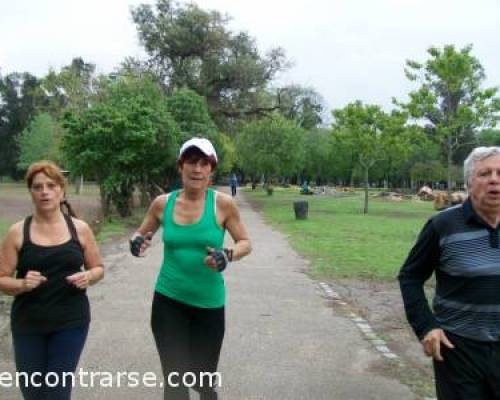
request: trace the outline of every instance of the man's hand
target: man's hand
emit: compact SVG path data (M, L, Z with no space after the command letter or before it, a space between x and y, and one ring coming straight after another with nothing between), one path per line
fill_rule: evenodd
M145 236L143 236L139 234L134 237L134 239L130 240L130 250L132 254L133 255L137 257L143 257L144 255L145 250L151 245L151 242L153 234L152 232L148 232Z
M40 273L39 271L29 270L23 280L22 285L22 291L24 292L28 292L33 290L41 285L47 281L47 278Z
M439 329L434 329L428 332L422 340L421 342L423 347L424 352L428 357L432 357L438 361L443 361L443 358L441 354L441 342L448 348L453 349L454 345L448 339L443 330L438 328Z
M225 269L230 261L232 261L232 249L214 249L207 246L207 256L204 261L207 266L216 271L221 272Z

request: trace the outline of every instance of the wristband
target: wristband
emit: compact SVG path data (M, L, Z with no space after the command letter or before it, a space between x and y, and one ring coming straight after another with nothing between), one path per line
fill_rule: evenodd
M143 243L145 239L144 236L140 235L139 235L134 238L134 239L129 241L130 245L130 250L131 254L135 256L135 257L139 257L141 246Z
M218 272L220 272L224 271L227 266L232 260L233 254L233 250L231 249L223 248L221 249L215 249L209 252L209 256L210 254L214 259L215 260Z

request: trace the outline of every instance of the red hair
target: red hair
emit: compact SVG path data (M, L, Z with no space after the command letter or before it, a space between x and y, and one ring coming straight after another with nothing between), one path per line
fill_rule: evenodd
M41 160L30 165L26 173L25 178L27 185L28 189L32 189L31 188L34 178L37 174L42 173L57 183L62 189L65 193L66 185L66 180L59 166L57 166L54 162L47 160ZM63 205L66 206L67 212L71 217L77 218L77 216L69 202L66 199L62 201L61 206Z
M35 175L39 173L43 173L48 177L53 180L64 190L66 186L66 180L61 170L54 162L46 160L41 160L30 165L26 173L25 178L28 188L31 189L32 183Z

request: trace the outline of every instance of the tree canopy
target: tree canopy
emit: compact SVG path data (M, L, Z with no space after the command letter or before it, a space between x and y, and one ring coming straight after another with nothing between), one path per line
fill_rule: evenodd
M63 147L69 163L76 172L95 177L101 186L104 195L113 201L122 216L129 215L128 201L135 184L159 181L173 174L169 173L175 165L175 158L178 147L179 127L169 112L161 89L152 81L120 80L116 82L110 82L98 103L82 113L71 112L66 114L64 123L67 133L64 138Z
M26 170L30 164L36 161L45 159L54 161L59 164L61 160L60 151L60 142L62 135L61 129L53 118L47 113L42 113L35 116L30 123L16 139L20 149L20 153L17 167L21 170Z
M442 48L432 47L428 49L429 59L424 63L408 60L405 72L409 80L420 84L418 89L409 93L409 101L405 103L396 102L400 107L408 112L413 118L426 124L426 130L431 138L441 145L444 157L447 163L449 172L448 179L448 189L453 186L451 177L452 165L456 163L461 163L466 155L477 144L476 135L479 128L495 126L500 117L500 100L497 96L497 88L480 88L486 76L484 70L477 58L472 55L471 44L458 51L453 45L447 45ZM460 154L460 159L455 158L456 154Z
M352 153L357 155L357 161L362 169L364 174L365 200L364 213L368 213L368 201L369 171L376 163L395 156L403 158L408 148L408 131L406 127L406 115L399 113L386 114L378 105L366 105L358 100L341 109L334 110L332 113L335 120L333 124L333 132L339 142L344 144L345 148L350 148Z
M36 114L36 98L37 94L36 90L39 86L39 79L28 73L11 73L0 79L0 175L9 175L13 177L18 176L17 164L19 155L18 136L27 126L32 117Z
M270 182L278 176L292 176L301 172L303 168L305 153L304 138L305 140L304 130L296 125L294 121L289 120L278 114L249 123L243 127L236 139L236 144L241 168L246 172L255 177L265 176L266 182Z
M260 102L262 92L277 73L287 67L284 51L280 48L272 49L263 57L259 52L254 39L246 32L231 32L228 27L229 18L216 11L206 11L193 4L178 4L171 0L157 0L156 5L143 4L133 9L132 16L138 30L140 39L149 55L148 63L158 74L162 83L171 91L188 87L206 98L212 116L220 126L230 124L233 119L241 119L250 115L257 115L265 111Z

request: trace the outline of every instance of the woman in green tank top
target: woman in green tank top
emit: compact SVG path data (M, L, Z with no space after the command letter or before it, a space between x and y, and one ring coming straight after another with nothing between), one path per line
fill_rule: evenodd
M231 196L209 189L210 177L217 164L217 155L209 140L202 138L193 138L182 144L177 163L183 186L181 190L157 197L152 203L141 225L130 241L132 255L142 256L151 243L151 238L159 227L164 227L162 236L164 247L163 260L156 284L152 308L151 324L164 375L164 399L186 400L190 397L185 383L192 384L193 373L196 378L196 389L200 394L200 400L217 399L214 380L224 333L225 288L222 272L231 261L239 260L251 252L250 241L236 205ZM226 229L234 240L232 248L223 248L224 236ZM188 382L184 382L183 378L189 372Z

